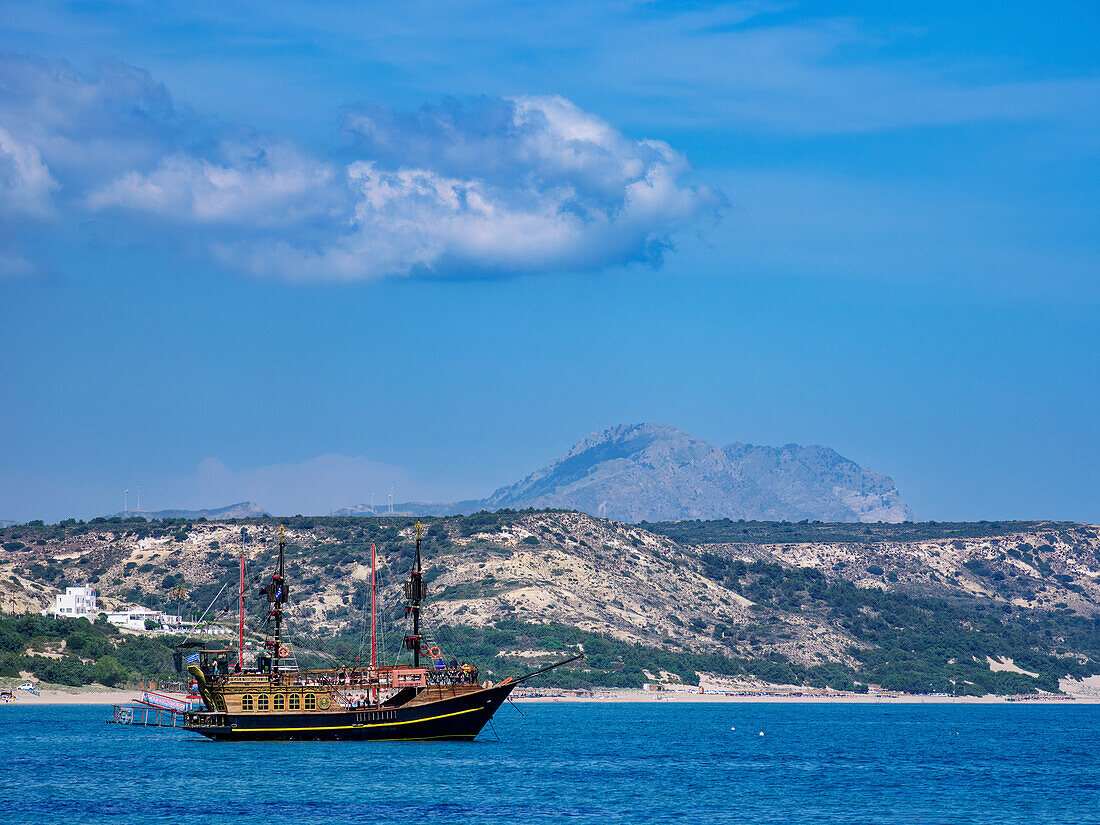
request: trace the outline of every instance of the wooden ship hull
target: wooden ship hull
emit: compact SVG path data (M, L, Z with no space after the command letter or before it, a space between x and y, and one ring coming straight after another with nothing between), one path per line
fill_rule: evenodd
M423 701L418 695L401 705L305 712L248 713L194 712L187 714L184 728L216 740L235 741L275 740L344 741L460 740L473 740L516 686L516 681L486 688L479 688Z

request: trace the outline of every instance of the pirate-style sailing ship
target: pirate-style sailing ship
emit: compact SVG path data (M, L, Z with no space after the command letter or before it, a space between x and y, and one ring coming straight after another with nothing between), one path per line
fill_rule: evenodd
M378 665L376 656L374 552L372 547L371 616L371 665L301 671L282 637L283 613L290 592L285 573L285 542L280 531L278 568L260 595L268 601L274 632L251 666L246 666L244 655L244 571L242 559L238 662L231 667L229 650L198 650L187 656L187 671L196 681L205 709L186 713L183 727L214 739L239 741L266 739L299 740L473 740L515 687L529 678L580 658L581 654L513 679L481 685L477 667L445 663L440 650L421 635L421 604L427 594L421 568L421 526L417 523L414 569L403 587L412 621L412 633L404 637L404 648L412 651L412 667ZM430 661L431 667L421 666L422 657Z

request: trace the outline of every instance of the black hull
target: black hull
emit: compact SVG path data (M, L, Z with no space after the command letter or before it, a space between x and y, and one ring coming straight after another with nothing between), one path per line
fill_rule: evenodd
M333 741L470 740L474 739L517 684L510 683L451 698L414 706L323 713L221 714L189 713L185 729L217 740L232 741L288 740ZM203 724L212 717L221 720L223 724Z

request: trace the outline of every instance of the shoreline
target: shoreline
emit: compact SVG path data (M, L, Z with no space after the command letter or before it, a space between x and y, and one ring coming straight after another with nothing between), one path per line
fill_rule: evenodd
M998 704L1060 706L1100 705L1100 697L1044 695L1032 697L1013 697L993 696L973 697L879 694L802 695L702 694L669 691L656 693L642 690L621 690L598 691L591 695L547 694L513 696L512 701L524 703L648 703L707 704L880 704L899 705L932 704L985 705ZM85 690L41 689L41 695L35 696L25 691L15 691L16 700L0 702L0 709L7 707L51 705L96 705L101 706L129 704L140 699L141 690L115 689Z
M993 704L1074 706L1100 704L1100 698L1091 696L1048 695L1030 696L994 696L970 697L894 694L781 695L739 694L702 694L673 691L655 693L642 690L621 689L612 691L598 691L590 695L545 694L512 696L513 701L531 703L566 702L634 703L639 702L693 704L891 704L895 705L918 704L941 704L984 705Z

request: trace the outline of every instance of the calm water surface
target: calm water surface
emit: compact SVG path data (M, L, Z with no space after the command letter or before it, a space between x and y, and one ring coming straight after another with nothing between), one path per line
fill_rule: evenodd
M179 731L105 725L109 707L0 707L0 823L304 823L412 823L427 820L455 823L851 823L1068 823L1100 823L1100 706L808 705L710 704L560 704L503 706L490 729L475 743L216 743Z

